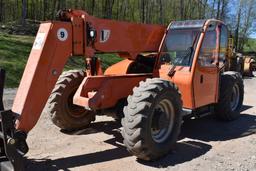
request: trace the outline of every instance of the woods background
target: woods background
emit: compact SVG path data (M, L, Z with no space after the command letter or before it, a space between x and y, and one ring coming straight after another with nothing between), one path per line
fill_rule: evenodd
M167 25L172 20L200 19L209 18L216 18L225 21L231 31L232 34L235 38L235 44L238 51L242 51L245 46L250 46L248 37L255 36L256 26L256 0L0 0L0 21L2 30L9 27L29 28L29 24L38 23L44 20L51 20L55 19L56 14L59 9L67 9L72 8L85 10L90 14L98 17L119 20L148 23L163 24Z
M36 34L41 21L50 20L54 20L59 9L82 9L86 11L90 14L98 17L111 19L145 23L150 23L168 25L173 20L187 20L194 19L215 18L223 20L228 26L235 40L236 51L243 52L256 52L256 0L0 0L0 67L7 71L6 87L17 87L21 77L29 55ZM104 69L122 59L113 54L102 54L100 55ZM68 70L83 67L84 58L71 58L64 68Z

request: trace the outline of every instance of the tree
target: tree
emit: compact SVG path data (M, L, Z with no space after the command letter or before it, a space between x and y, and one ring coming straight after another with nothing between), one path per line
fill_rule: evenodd
M180 0L180 19L184 19L184 0Z
M35 21L48 20L54 20L58 10L72 8L85 9L91 15L102 18L131 21L144 23L161 24L167 25L172 20L184 20L210 18L217 18L231 24L230 28L235 37L235 46L241 50L247 39L250 34L252 26L252 21L256 20L255 11L256 0L239 0L239 4L234 4L231 8L235 8L234 5L238 6L235 14L229 13L230 9L229 3L234 1L224 0L0 0L0 23L9 23L7 22L26 24L26 19L31 19ZM231 16L236 15L236 17Z
M4 0L0 0L0 22L3 22L4 20L4 14L5 14L4 10L5 4L4 5Z
M227 11L226 13L227 10L228 4L229 1L227 0L222 0L222 6L221 10L220 17L221 20L225 20L226 18Z
M244 18L243 22L244 21L242 26L240 26L241 30L240 39L238 46L238 50L241 51L242 51L245 43L246 42L249 35L249 30L252 25L253 21L253 16L255 16L255 14L253 14L254 10L254 8L255 0L248 0L244 6L245 10L244 12L245 14Z
M112 0L105 0L105 6L104 4L105 11L104 9L105 13L105 17L103 18L110 18L108 19L112 18L112 14L114 3L116 1Z
M141 11L140 15L141 19L141 22L144 23L145 23L146 19L145 21L146 9L146 0L141 0L141 5L140 3L141 8L140 6Z
M25 20L27 16L27 0L22 0L22 15L21 22L23 26L27 23L26 22Z
M217 7L217 11L216 18L219 19L220 19L220 14L221 8L220 10L221 6L221 0L218 0Z
M164 17L163 4L163 0L159 0L159 5L160 17L159 15L160 18L159 20L161 25L162 24L164 23Z

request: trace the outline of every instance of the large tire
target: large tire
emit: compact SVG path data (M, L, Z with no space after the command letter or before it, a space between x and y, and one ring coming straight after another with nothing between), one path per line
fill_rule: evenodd
M179 134L182 121L182 103L181 96L178 89L174 84L164 80L157 78L152 79L148 79L144 82L145 81L140 82L140 86L133 89L133 95L128 97L128 105L124 109L124 117L122 120L122 124L123 128L122 133L124 139L124 143L130 153L136 156L140 159L145 160L154 160L159 158L163 156L169 152L175 145Z
M89 111L82 107L74 105L72 100L75 93L85 76L85 72L78 70L72 70L63 73L58 80L53 91L52 92L51 96L50 96L46 105L46 110L48 114L50 114L53 123L57 126L63 130L73 130L83 128L87 126L91 123L91 121L95 120L95 115L93 112Z
M230 121L237 119L240 115L241 108L243 103L244 95L244 86L242 77L240 73L229 71L230 72L225 72L221 75L220 88L219 101L215 107L215 114L219 120Z

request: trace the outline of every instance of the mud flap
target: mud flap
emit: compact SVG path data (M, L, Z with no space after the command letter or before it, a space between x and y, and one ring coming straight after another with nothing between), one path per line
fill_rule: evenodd
M23 157L28 151L28 147L26 143L26 133L20 132L22 131L17 131L14 126L15 124L15 118L16 118L15 114L11 111L4 111L3 100L3 94L5 75L5 71L1 69L0 70L0 127L0 171L22 171L25 169L24 166Z

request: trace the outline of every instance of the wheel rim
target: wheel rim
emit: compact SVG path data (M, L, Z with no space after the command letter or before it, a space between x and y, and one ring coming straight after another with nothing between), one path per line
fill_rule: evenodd
M161 143L168 139L172 131L174 123L174 108L172 103L170 100L164 99L156 106L154 110L152 119L151 124L151 135L153 140L158 143Z
M240 93L239 88L237 84L236 83L232 89L231 102L232 103L230 103L232 111L235 111L236 110L239 103L239 101Z

